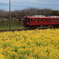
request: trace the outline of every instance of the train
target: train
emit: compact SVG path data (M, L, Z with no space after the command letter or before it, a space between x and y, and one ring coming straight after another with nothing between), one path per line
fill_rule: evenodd
M28 28L32 28L45 27L59 27L59 17L57 16L29 16L22 18L24 19L23 23L24 27Z

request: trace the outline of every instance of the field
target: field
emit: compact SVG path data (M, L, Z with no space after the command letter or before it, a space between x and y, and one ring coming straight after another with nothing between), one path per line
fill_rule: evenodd
M0 35L0 59L59 59L59 29L55 29L54 31L54 29L50 29L42 30L35 29L35 30L24 31L20 31L10 32L12 31L8 32L1 32Z

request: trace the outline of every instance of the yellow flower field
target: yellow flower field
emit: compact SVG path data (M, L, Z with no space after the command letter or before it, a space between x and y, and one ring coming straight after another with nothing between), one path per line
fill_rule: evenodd
M36 29L36 30L23 31L19 31L11 32L12 31L8 32L0 32L0 59L59 59L59 29L54 29L56 30L52 29L41 30Z

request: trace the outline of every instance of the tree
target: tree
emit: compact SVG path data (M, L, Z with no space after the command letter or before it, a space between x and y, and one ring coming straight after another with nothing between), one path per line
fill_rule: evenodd
M51 14L51 15L55 16L59 16L59 11L55 10L53 10Z
M49 9L45 8L47 9L40 9L39 12L41 15L50 16L50 14L53 12L51 11L53 10Z
M4 10L0 9L0 19L2 22L3 24L3 21L6 17L6 13L8 13Z

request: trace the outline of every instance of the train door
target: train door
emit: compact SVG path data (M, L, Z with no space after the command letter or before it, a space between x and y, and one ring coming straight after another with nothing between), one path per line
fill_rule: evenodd
M39 25L39 18L36 18L35 21L35 25Z
M34 18L31 18L30 21L30 26L36 25L35 24L35 22Z
M33 25L34 26L39 25L39 18L32 18L30 22L32 26Z

